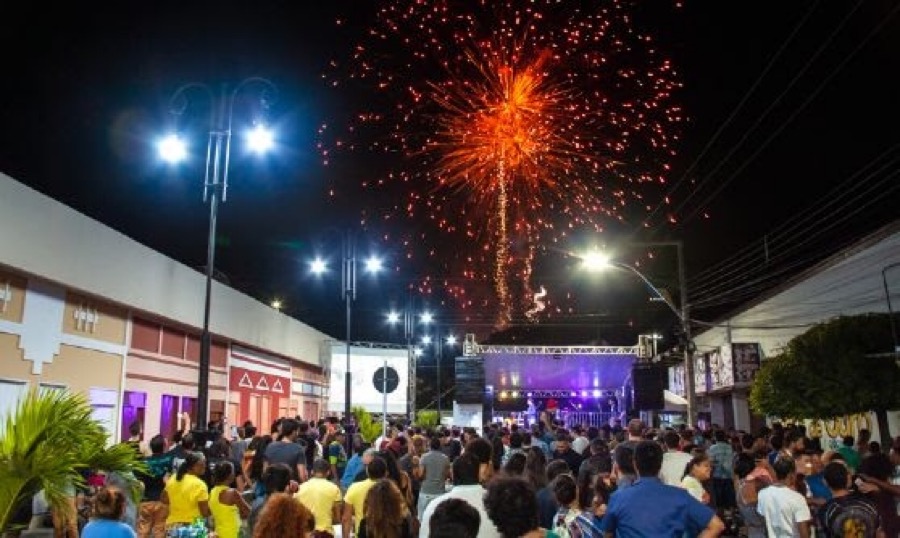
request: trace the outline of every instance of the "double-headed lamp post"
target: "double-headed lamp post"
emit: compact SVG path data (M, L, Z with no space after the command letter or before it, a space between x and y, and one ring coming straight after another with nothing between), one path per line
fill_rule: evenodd
M628 243L633 246L676 246L680 300L680 308L676 307L667 296L658 289L646 276L633 266L612 260L607 253L600 251L593 251L580 257L585 268L592 271L603 270L610 267L618 267L629 271L636 275L650 288L657 298L661 299L673 312L680 321L684 340L683 353L685 376L684 384L687 403L687 421L692 428L696 425L697 417L694 371L693 354L689 313L689 306L687 300L686 275L683 254L683 245L681 241L667 241L647 243Z
M404 334L406 342L408 358L408 414L410 422L415 422L416 402L417 359L420 354L418 349L413 349L412 342L415 336L416 316L412 310L411 300L402 314L395 311L392 311L387 314L387 322L393 326L402 320L404 324ZM432 313L427 310L418 315L419 323L426 326L432 323L434 318Z
M197 406L196 422L200 430L205 430L208 419L210 354L211 342L210 324L212 279L214 274L215 246L218 205L226 201L227 193L234 107L236 98L244 91L254 88L259 91L256 101L261 109L266 109L276 91L275 86L269 80L259 77L250 77L233 86L222 84L218 93L205 84L192 83L182 86L174 93L170 102L172 114L180 117L190 105L189 94L198 89L209 98L210 118L203 191L203 200L209 203L210 210L205 273L205 296L198 371ZM172 164L188 158L188 143L177 134L169 134L158 142L158 149L161 157ZM255 127L246 134L247 146L256 154L263 154L274 146L274 136L261 122L255 122Z
M356 298L357 261L355 237L352 232L348 230L343 241L342 280L342 295L345 301L346 331L345 404L344 414L345 420L349 420L352 415L351 391L352 385L351 360L351 327L352 303ZM373 255L365 260L365 271L373 275L382 269L382 260L378 257ZM323 258L317 257L310 264L310 271L319 276L328 270L327 263Z

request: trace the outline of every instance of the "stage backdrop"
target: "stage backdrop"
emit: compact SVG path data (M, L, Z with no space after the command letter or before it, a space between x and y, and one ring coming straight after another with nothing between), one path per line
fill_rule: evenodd
M376 371L384 366L385 361L397 372L399 379L396 389L387 395L387 413L406 413L408 396L408 355L406 349L385 349L351 346L351 403L353 407L361 406L373 413L382 413L382 393L376 390L373 380ZM336 343L331 346L330 387L327 407L329 411L340 413L345 409L345 384L346 346L342 343Z
M633 355L539 355L517 354L484 354L484 363L486 384L494 387L495 392L512 389L558 390L611 389L622 387L630 374L635 359Z

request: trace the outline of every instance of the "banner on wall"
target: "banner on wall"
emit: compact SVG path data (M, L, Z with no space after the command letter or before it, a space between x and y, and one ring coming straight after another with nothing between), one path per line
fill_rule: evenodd
M398 382L395 389L387 394L387 413L392 414L403 414L407 413L408 387L409 378L408 371L408 353L406 348L371 348L360 346L351 346L350 353L351 381L351 406L364 408L371 413L382 413L384 400L381 392L375 388L374 379L377 371L387 365L396 375ZM330 387L327 410L339 413L345 409L345 376L347 357L347 349L343 343L335 343L331 349Z
M761 359L761 353L759 343L736 343L732 345L733 369L734 373L733 380L734 387L745 387L749 386L760 367Z

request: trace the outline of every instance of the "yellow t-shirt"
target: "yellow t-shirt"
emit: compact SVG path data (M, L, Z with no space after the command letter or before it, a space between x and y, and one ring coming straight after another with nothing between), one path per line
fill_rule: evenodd
M367 479L363 481L354 483L348 488L344 501L352 506L355 520L354 527L358 536L360 523L364 516L364 505L366 497L370 489L375 485L376 481L371 479Z
M299 502L305 506L314 516L316 531L322 531L333 532L333 507L342 500L340 488L332 482L323 478L314 477L301 485L294 497Z
M220 485L212 488L209 495L209 507L214 520L215 530L218 538L238 538L241 521L239 510L237 505L226 505L221 503L219 499L220 493L229 489L229 487Z
M165 487L169 500L169 511L166 521L167 525L178 523L193 523L195 519L202 516L197 503L209 500L209 494L206 483L197 476L190 474L185 474L181 481L176 480L176 476L172 476L167 482Z

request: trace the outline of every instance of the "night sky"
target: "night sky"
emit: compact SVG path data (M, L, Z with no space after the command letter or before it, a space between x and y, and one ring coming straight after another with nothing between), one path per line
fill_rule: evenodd
M317 147L319 126L336 122L369 97L329 87L322 76L332 59L347 56L374 19L376 1L346 1L219 3L172 7L162 3L56 8L52 17L37 5L22 6L0 23L4 78L0 99L0 171L185 264L200 268L205 262L208 211L201 201L202 159L176 171L158 163L152 143L166 126L169 98L181 84L197 81L214 87L258 74L272 80L280 91L267 115L278 128L279 151L260 163L243 155L236 140L232 153L228 199L219 212L217 267L234 287L266 302L280 297L288 314L340 338L344 327L339 270L324 280L310 277L306 266L317 246L330 246L335 261L343 229L358 228L360 212L373 212L375 201L357 187L378 164L372 155L344 155L327 168ZM900 20L897 3L884 0L732 3L688 0L682 7L670 2L643 2L633 23L656 38L658 47L671 58L684 86L675 97L688 121L681 128L667 187L648 192L647 204L655 209L665 193L673 202L653 214L648 229L640 226L648 211L630 207L626 223L611 223L598 242L683 240L694 319L711 320L861 236L895 219L900 198L898 177L900 97ZM490 315L475 308L462 313L436 289L431 294L413 294L415 309L433 309L449 332L477 332L482 340L540 343L633 343L638 332L671 331L678 321L631 275L613 275L606 279L574 276L572 259L546 258L537 263L535 283L545 283L562 311L493 336ZM433 268L406 262L404 249L359 230L359 253L372 248L388 256L391 271L374 282L360 278L353 339L400 340L400 330L385 328L383 313L408 301L408 283L427 274L443 279ZM663 248L649 261L646 250L632 249L624 256L677 298L674 258ZM206 111L194 108L195 148L205 146ZM455 245L438 242L420 247L440 252ZM396 220L399 229L422 225ZM589 7L603 2L571 2Z

